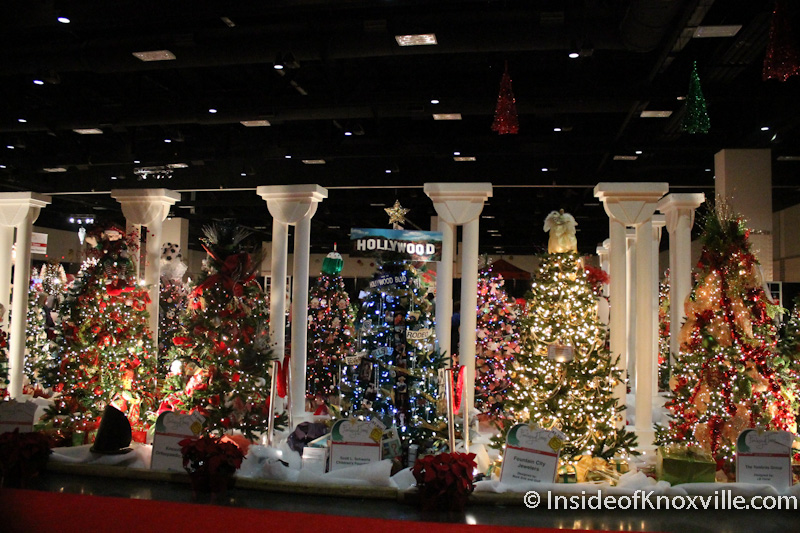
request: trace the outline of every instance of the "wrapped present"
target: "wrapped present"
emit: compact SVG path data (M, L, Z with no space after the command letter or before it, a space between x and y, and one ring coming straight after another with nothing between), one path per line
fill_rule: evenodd
M630 471L630 465L626 459L618 458L620 457L616 457L611 460L612 465L618 474L622 474L626 473Z
M684 483L715 482L716 463L710 455L680 446L659 447L656 462L656 468L657 480L666 481L673 485Z
M566 464L559 467L557 477L557 481L560 483L577 483L577 472L576 467L570 464Z
M576 466L578 481L583 482L605 481L615 485L618 480L619 475L614 468L614 466L604 459L588 455L584 455L580 457Z

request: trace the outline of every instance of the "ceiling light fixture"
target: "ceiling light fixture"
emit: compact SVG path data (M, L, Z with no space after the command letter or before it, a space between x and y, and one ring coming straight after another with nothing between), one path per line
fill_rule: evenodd
M44 85L44 81L40 79L34 79L33 82L36 85L40 85L38 86Z
M103 134L102 130L98 128L75 128L77 129L73 129L73 132L83 135L94 135Z
M6 169L7 167L6 165L2 164L0 164L0 169Z
M46 167L42 169L44 172L51 173L57 173L66 172L67 170L66 168L62 167Z
M461 154L461 152L459 151L454 151L453 154L455 156L460 156Z
M288 154L283 157L286 159L292 159L292 156Z
M549 170L549 168L545 167L541 168L541 171L544 172L548 172Z
M327 162L323 159L303 159L302 162L303 163L307 165L323 165Z
M20 123L27 123L27 120L23 118L19 118L18 121ZM763 128L762 129L763 131Z
M262 127L271 126L269 120L262 119L258 120L248 120L240 121L241 124L247 127Z
M176 56L170 51L165 49L163 50L143 51L139 52L134 52L132 55L145 62L162 61L177 60Z
M435 105L440 103L440 100L435 98L430 100L430 103Z
M64 16L60 16L56 18L58 22L64 24L69 24L71 21L68 17Z
M454 156L454 161L459 162L472 162L476 161L476 157L474 156Z
M553 130L555 132L562 132L562 128L560 127L554 127Z
M420 34L398 35L395 36L396 41L399 46L413 46L436 45L438 44L436 35L432 33L428 33L426 34Z
M232 28L236 26L236 24L228 17L225 16L221 17L221 20L227 27Z
M142 162L139 160L134 160L133 163L135 164L139 164Z
M9 149L13 150L15 148L14 145L7 145L6 148Z
M640 118L667 118L672 115L673 111L669 110L643 110L640 114Z
M435 113L432 115L434 120L462 120L462 116L461 113L447 113L439 114Z
M735 36L741 29L743 25L710 25L708 26L699 26L695 28L693 35L694 38L718 38Z
M767 126L763 126L759 129L762 131L768 131L771 129Z
M636 150L635 153L636 155L640 155L644 152L641 150Z
M800 156L782 155L784 156L779 156L777 157L777 161L800 161Z
M633 161L638 159L638 156L634 155L615 155L612 160L627 161Z
M171 169L164 166L152 166L150 167L141 167L135 168L133 172L137 177L138 180L145 180L149 178L153 178L157 180L166 179L171 179L173 174Z
M166 143L170 143L173 141L169 138L165 138L164 141Z
M481 218L486 219L493 219L496 217L492 215L481 215Z
M571 51L570 53L569 51L568 57L572 59L575 59L580 57L580 53L576 51Z
M173 163L167 165L167 168L174 169L179 169L188 168L189 165L185 163Z
M211 114L215 114L217 113L217 109L213 108L209 108L208 111Z
M344 134L344 136L351 136L353 135L351 131L345 131Z

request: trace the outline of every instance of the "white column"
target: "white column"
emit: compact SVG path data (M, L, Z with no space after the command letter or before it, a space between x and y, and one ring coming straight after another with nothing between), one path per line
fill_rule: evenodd
M51 203L51 197L31 192L0 193L0 226L9 227L16 227L16 255L13 280L13 295L11 314L14 319L11 321L8 346L9 368L9 394L11 399L18 399L22 394L25 344L26 338L27 312L31 267L31 244L32 226L39 215L41 208ZM8 293L8 279L2 279L1 286L4 293ZM9 260L11 255L9 250Z
M273 219L273 242L271 267L270 318L270 332L278 361L283 362L285 347L285 295L287 260L288 225L296 225L293 275L294 280L291 333L292 344L291 359L291 382L289 386L290 412L290 427L294 427L295 422L305 414L305 403L307 348L308 283L309 261L310 221L317 209L319 202L328 197L328 190L315 184L259 186L256 191L266 202ZM272 441L275 402L270 401L270 427L268 431L268 443ZM277 373L273 367L272 391L275 391L275 377Z
M448 357L452 357L453 351L451 344L453 308L453 267L454 245L454 226L440 218L438 222L438 231L442 231L442 243L441 260L437 264L436 291L435 298L436 320L435 329L440 351Z
M615 229L615 224L610 224L611 240L611 259L615 257L615 239L624 250L624 227L629 225L637 228L637 245L638 251L636 265L636 306L637 310L636 347L636 365L637 381L635 415L636 421L635 430L640 448L652 448L654 436L652 424L652 387L649 379L656 356L653 352L652 336L654 332L655 322L651 300L658 297L652 293L652 253L640 253L652 249L652 218L657 202L668 190L668 183L599 183L594 190L595 196L603 201L606 212L612 221L616 220L620 227ZM619 251L617 262L625 262L624 251ZM612 326L614 322L616 299L612 300ZM614 265L612 261L612 285L614 283ZM619 298L624 298L624 290L620 290ZM615 294L612 286L612 298ZM612 340L615 333L612 328Z
M733 212L743 216L752 232L749 239L752 245L753 252L761 266L765 281L773 280L773 226L771 149L725 149L715 154L715 196L725 202Z
M637 253L636 230L631 228L626 228L626 299L627 303L626 312L626 348L628 354L636 354L636 275ZM636 357L628 357L627 362L627 369L628 375L631 381L631 387L635 389L636 377Z
M0 304L2 304L4 311L1 317L2 323L0 327L7 332L9 328L8 320L10 307L11 287L12 257L14 241L14 226L0 226Z
M143 278L149 293L151 301L146 307L149 314L149 326L152 333L153 345L158 346L160 279L161 234L162 224L169 212L170 207L182 199L179 192L163 189L116 189L111 191L111 196L121 204L123 214L128 225L134 224L146 227L147 234L145 275L141 275L142 265L139 266L139 279Z
M651 303L652 311L654 317L653 326L653 334L651 339L652 345L652 352L655 357L650 378L653 396L658 398L658 366L659 344L659 284L661 275L660 262L660 245L662 230L666 223L665 218L663 214L654 214L652 218L652 285L651 289L654 295Z
M673 193L666 196L658 202L658 210L665 215L667 228L669 236L670 274L670 355L672 363L680 348L679 336L680 328L686 319L684 307L684 303L691 290L691 272L692 268L691 245L691 230L694 224L695 211L705 200L705 195L701 193L689 193L677 194Z
M465 450L469 450L469 416L473 408L475 380L475 345L476 341L479 219L480 214L487 199L492 196L492 185L488 183L425 183L424 192L429 196L440 219L440 227L444 233L453 236L456 225L463 225L461 314L460 331L460 362L466 367L464 393L462 400L464 425L463 434ZM452 322L452 304L444 309L438 309L439 298L452 300L452 296L437 296L437 321ZM448 280L437 273L437 283L449 284L449 290L452 294L452 271ZM443 262L452 265L443 254Z
M609 225L610 244L609 253L609 275L610 279L609 296L610 311L609 336L610 350L614 356L619 356L618 367L627 375L628 356L627 337L627 310L628 306L627 289L627 257L626 226L615 218L609 218ZM622 381L615 387L615 396L620 406L625 406L627 402L627 383ZM621 420L616 421L620 427L625 426L624 411Z
M305 407L307 365L308 306L309 280L310 228L311 213L296 224L294 239L293 286L292 295L291 356L291 389L292 409L295 419L303 415ZM313 212L318 204L314 203Z

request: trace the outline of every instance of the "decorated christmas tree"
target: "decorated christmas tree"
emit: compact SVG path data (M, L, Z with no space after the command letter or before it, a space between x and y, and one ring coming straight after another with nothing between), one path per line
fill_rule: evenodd
M695 275L695 283L685 305L686 320L680 330L680 348L670 381L672 396L666 406L672 411L669 427L658 427L658 443L663 444L680 444L693 451L713 455L718 467L730 474L734 468L736 439L743 429L758 427L796 432L795 410L797 405L794 395L777 367L776 332L773 317L778 308L772 304L764 290L758 263L750 248L749 233L741 219L720 206L706 214L701 240L703 247Z
M55 367L59 364L61 347L57 341L61 333L59 310L68 290L68 280L63 266L56 262L48 262L42 266L29 291L26 330L26 343L24 371L27 381L23 390L26 394L49 395L40 381L39 376L48 373L52 374Z
M8 339L8 336L5 330L0 327L0 402L8 395L9 377ZM0 303L0 320L1 322L5 311L4 306Z
M338 392L341 370L345 362L345 358L352 355L353 349L352 335L354 318L349 297L340 274L343 264L342 256L334 250L323 261L322 272L311 289L309 297L307 393L323 410L322 404L329 401L333 395L338 399Z
M543 256L528 296L525 314L520 317L521 348L510 375L512 384L503 405L512 423L534 423L542 427L560 429L567 438L561 453L562 460L571 461L582 455L608 458L619 452L629 451L636 437L617 426L622 408L613 394L615 386L622 377L622 371L616 365L618 360L607 349L605 327L597 318L597 301L576 247L574 218L562 212L551 212L546 221L544 231L550 231L549 253Z
M244 245L249 233L231 222L204 227L203 247L209 255L204 262L203 271L189 295L189 301L181 320L180 334L173 337L172 361L165 385L165 396L160 409L187 412L196 410L207 419L207 430L217 434L239 429L250 439L267 429L269 416L269 367L271 360L268 332L268 309L264 292L256 279L260 262Z
M177 335L180 328L180 317L186 307L188 294L188 289L182 278L187 269L187 265L182 261L182 256L179 245L171 243L163 243L160 263L161 276L160 281L159 314L159 373L164 375L167 371L166 365L170 364L169 351L172 346L172 338Z
M519 337L516 306L509 299L503 287L504 281L501 275L493 271L490 264L479 272L477 310L476 383L475 406L493 420L503 416L503 406L506 390L510 385L508 373L514 358L519 350Z
M787 384L792 387L795 398L800 399L800 294L794 298L792 309L788 316L784 325L782 334L779 339L777 344L778 356L773 360L775 368L782 374Z
M422 263L418 267L408 261L390 260L385 255L367 288L360 294L361 304L356 321L355 355L348 359L341 386L342 396L342 414L378 418L388 427L396 426L404 454L412 443L420 445L423 450L434 441L446 435L446 405L440 391L438 375L447 362L436 348L433 321L433 295L422 280L428 278ZM407 211L397 201L394 206L386 210L395 229L399 229Z
M85 261L62 306L62 352L55 372L40 378L59 395L44 417L55 426L84 431L96 427L106 405L110 404L126 414L134 430L144 430L155 405L155 351L152 345L146 308L149 298L146 289L137 285L123 229L114 225L106 227L94 227L86 238L91 248Z
M668 390L668 384L671 372L670 351L670 296L669 271L667 269L664 280L659 282L658 332L658 383L659 391L664 391Z

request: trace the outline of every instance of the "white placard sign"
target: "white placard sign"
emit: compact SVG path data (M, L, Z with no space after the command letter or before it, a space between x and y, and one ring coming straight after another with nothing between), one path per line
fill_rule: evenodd
M771 431L752 429L744 429L737 439L736 474L737 482L761 484L768 484L780 490L792 486L791 456L791 448L793 440L793 435L786 431Z
M31 253L36 254L47 254L47 248L48 234L44 233L37 233L35 232L31 234Z
M5 402L0 402L0 434L8 432L13 432L16 428L21 433L29 433L33 431L34 419L38 406L36 403L28 401L24 402L19 402L12 400Z
M205 418L196 412L187 415L166 411L159 416L155 425L151 466L152 470L184 471L181 449L178 443L187 438L196 437L202 430Z
M499 482L510 484L525 482L551 483L555 481L559 454L566 436L558 430L547 430L524 424L518 424L509 429Z
M365 421L353 419L342 419L335 422L331 430L330 455L330 465L329 472L344 468L376 462L381 460L381 441L384 429L384 425L375 420L371 421Z
M302 470L306 470L320 475L326 472L328 448L315 448L307 446L303 448L302 461Z

